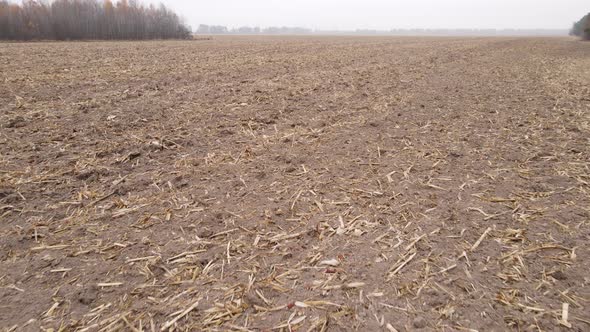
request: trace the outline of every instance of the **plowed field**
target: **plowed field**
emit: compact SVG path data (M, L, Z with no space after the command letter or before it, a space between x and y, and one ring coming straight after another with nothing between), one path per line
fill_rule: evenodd
M0 43L0 328L11 331L116 331L188 331L432 331L590 331L590 43L564 38L218 37L209 40L144 42Z

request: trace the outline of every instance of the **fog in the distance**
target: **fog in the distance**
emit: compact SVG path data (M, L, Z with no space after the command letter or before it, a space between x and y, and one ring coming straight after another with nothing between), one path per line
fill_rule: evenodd
M590 1L585 0L395 0L208 0L162 0L162 2L176 11L194 28L201 24L216 24L230 27L251 26L299 26L312 29L335 30L374 29L382 30L423 28L428 29L568 29L574 21L584 14L590 11Z

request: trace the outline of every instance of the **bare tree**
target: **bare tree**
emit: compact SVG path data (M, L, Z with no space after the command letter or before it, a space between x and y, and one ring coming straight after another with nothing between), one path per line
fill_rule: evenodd
M110 0L54 0L50 2L45 2L41 0L23 0L21 5L4 0L0 0L0 39L18 40L45 39L54 39L58 40L73 39L183 39L191 38L191 31L176 14L163 5L158 7L141 5L137 0L120 0L115 4Z
M590 40L590 13L589 13L577 22L575 23L574 24L570 32L570 35L581 37L587 40Z

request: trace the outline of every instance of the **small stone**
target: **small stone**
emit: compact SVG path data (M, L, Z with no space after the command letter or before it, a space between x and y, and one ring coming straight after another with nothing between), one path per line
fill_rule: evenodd
M413 326L418 329L420 329L425 328L427 324L425 319L421 317L418 317L413 320Z
M554 278L554 279L562 281L567 279L567 277L565 273L561 271L557 271L550 275Z
M98 296L98 289L94 286L92 286L79 292L78 297L78 301L83 304L85 305L89 305L93 303L96 299Z
M141 156L141 152L137 151L132 151L134 152L129 153L128 158L130 160L132 160L140 156Z
M207 229L203 229L198 232L198 237L201 238L208 238L213 235L213 232L211 230Z
M20 116L18 116L14 118L10 120L9 120L5 126L7 128L17 128L24 127L26 124L24 117Z

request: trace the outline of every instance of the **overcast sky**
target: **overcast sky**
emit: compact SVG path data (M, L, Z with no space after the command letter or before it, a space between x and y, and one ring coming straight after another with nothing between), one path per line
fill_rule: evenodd
M590 11L590 0L204 0L160 0L165 4L176 11L194 28L201 24L216 24L230 27L249 26L298 26L316 29L339 29L343 30L360 29L425 28L473 28L568 29L574 21L580 18Z

